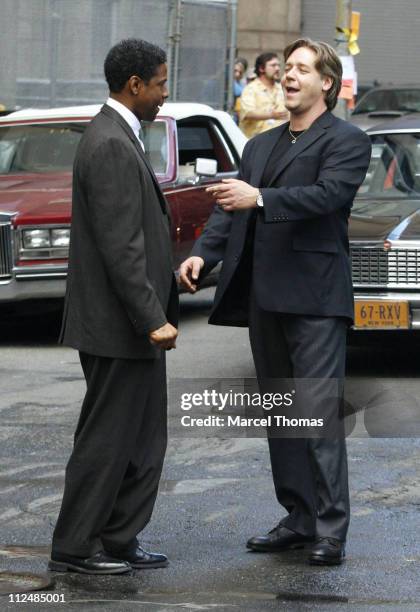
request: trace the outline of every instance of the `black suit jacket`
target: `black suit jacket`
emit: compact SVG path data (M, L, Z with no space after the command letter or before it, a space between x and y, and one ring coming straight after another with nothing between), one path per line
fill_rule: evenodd
M147 333L168 322L177 323L178 296L172 266L172 253L169 216L165 200L154 174L132 129L114 109L106 105L88 126L81 140L74 162L72 216L69 267L63 324L60 341L81 351L95 355L119 358L156 358L161 351L150 344Z
M371 147L369 137L358 128L325 111L285 154L267 188L261 189L265 207L257 210L252 262L252 280L259 306L268 311L308 315L353 317L353 294L348 239L348 219L355 194L365 176L370 160ZM203 276L222 259L223 263L210 323L233 325L248 325L248 302L251 279L251 273L244 273L244 253L248 224L255 214L254 210L227 213L216 207L204 231L194 246L192 254L200 256L205 260ZM241 165L241 179L259 188L267 161L278 139L289 126L285 124L252 138L245 147Z

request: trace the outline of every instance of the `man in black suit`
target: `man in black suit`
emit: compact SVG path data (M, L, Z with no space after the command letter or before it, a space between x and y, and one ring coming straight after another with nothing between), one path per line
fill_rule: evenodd
M332 381L337 382L338 398L342 393L342 384L345 374L346 330L353 317L353 301L347 225L353 199L366 173L371 151L369 138L357 128L331 115L340 90L342 71L340 60L330 45L300 38L284 50L285 71L281 81L291 122L252 138L244 149L241 167L241 180L228 179L210 189L218 205L188 259L180 266L181 281L193 293L198 281L222 259L223 265L209 322L224 325L249 325L251 345L260 388L273 379L314 381L309 390L315 404L302 407L314 418L324 412L329 420L336 420L336 429L323 437L282 437L269 431L269 446L276 496L288 513L268 535L252 537L246 545L254 551L280 551L311 544L310 563L337 564L342 562L349 519L349 505L346 452L342 421L337 424L340 399L331 397Z
M84 132L75 158L73 178L73 204L68 279L61 342L78 350L87 388L75 434L73 451L67 466L63 501L54 533L49 570L98 574L115 574L137 569L167 566L166 555L147 552L140 547L136 537L149 521L155 500L166 447L166 388L165 351L176 347L178 297L172 267L172 253L167 205L145 153L139 134L142 120L153 121L168 95L166 57L160 48L141 40L129 39L116 44L108 54L103 67L111 96Z

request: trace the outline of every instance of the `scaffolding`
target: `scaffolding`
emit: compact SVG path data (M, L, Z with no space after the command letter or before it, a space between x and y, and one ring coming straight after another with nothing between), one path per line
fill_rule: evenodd
M109 48L121 39L130 37L143 38L164 48L168 56L168 65L170 100L204 102L216 108L230 108L231 101L233 65L236 42L236 0L0 0L2 15L0 27L2 58L0 69L1 90L0 103L8 108L25 107L49 107L86 104L102 102L107 97L107 89L103 74L103 62Z

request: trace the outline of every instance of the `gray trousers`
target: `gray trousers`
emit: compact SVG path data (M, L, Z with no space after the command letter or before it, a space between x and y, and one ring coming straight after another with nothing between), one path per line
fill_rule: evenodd
M309 536L333 537L345 542L350 515L346 447L343 427L337 436L312 438L273 437L269 436L268 440L275 491L278 501L289 513L280 523L298 533ZM312 379L318 383L317 403L322 395L322 380L337 379L342 394L345 371L347 321L339 317L318 317L276 313L264 311L258 307L255 297L251 295L250 322L250 341L259 384L263 389L269 379ZM336 418L340 407L341 397L334 402L328 401L329 410L336 411L332 416ZM317 416L317 406L311 406L308 411L313 417Z
M83 557L88 557L103 549L116 553L134 549L137 544L136 536L147 524L151 516L157 493L167 442L167 406L165 354L163 350L161 358L147 360L106 358L80 353L81 363L86 380L87 388L74 438L74 447L66 469L64 495L52 542L52 551Z

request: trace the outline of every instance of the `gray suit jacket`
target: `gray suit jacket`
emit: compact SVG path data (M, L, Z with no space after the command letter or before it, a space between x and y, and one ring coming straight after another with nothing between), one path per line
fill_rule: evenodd
M172 266L172 253L169 216L165 200L152 169L130 127L118 113L105 104L100 112L88 126L81 140L74 163L73 182L73 204L68 277L62 330L60 338L61 343L94 355L119 358L156 358L161 350L150 345L148 333L169 321L177 325L178 296Z

